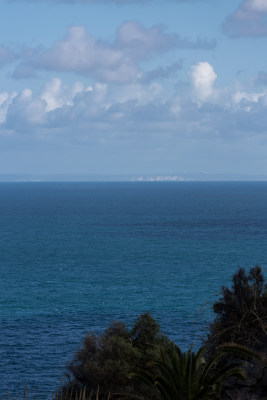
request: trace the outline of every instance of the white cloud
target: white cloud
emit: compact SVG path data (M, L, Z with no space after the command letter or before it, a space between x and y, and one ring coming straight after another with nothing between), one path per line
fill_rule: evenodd
M244 91L237 91L233 93L233 102L237 104L239 104L243 101L245 100L247 102L251 103L255 103L259 102L260 98L264 97L266 95L266 91L256 93L251 93Z
M12 103L13 100L17 95L16 91L10 94L6 93L8 92L3 92L1 93L0 94L0 124L5 122L6 120L7 110L8 112L9 107Z
M117 85L102 83L97 83L88 87L79 82L75 82L71 85L64 84L59 78L55 78L45 84L38 94L27 87L18 94L0 93L0 121L2 129L16 134L25 133L34 137L53 141L58 138L66 143L116 143L121 141L142 140L143 136L150 135L155 138L174 137L211 137L215 135L224 140L229 140L234 137L262 135L267 142L266 132L267 114L267 90L258 90L254 87L239 83L230 88L214 88L217 75L212 65L207 62L199 62L191 67L189 74L190 81L185 85L178 87L172 95L164 93L164 89L157 81L145 86L139 82Z
M12 126L14 122L15 129L21 129L28 126L32 127L36 125L42 125L45 121L45 114L46 110L45 108L45 104L40 97L35 95L29 88L25 88L21 93L15 96L9 107L7 111L6 118L10 120ZM20 123L22 124L21 128L19 127Z
M214 70L211 64L207 62L200 62L197 64L192 66L190 72L191 83L195 97L198 102L202 102L212 98L215 95L214 84L217 78L217 75Z
M2 92L4 93L0 93L0 106L1 106L6 102L9 97L8 93L6 92Z
M77 82L71 87L66 86L68 85L63 85L61 80L58 78L54 78L45 85L39 97L46 102L46 111L51 111L61 107L65 105L69 105L69 106L73 105L73 101L75 97L78 93L82 93L85 89L81 82ZM93 90L90 87L85 90Z
M8 105L9 94L6 92L2 92L4 93L0 93L0 123L3 123L5 121L6 117L6 115L8 107L9 103Z

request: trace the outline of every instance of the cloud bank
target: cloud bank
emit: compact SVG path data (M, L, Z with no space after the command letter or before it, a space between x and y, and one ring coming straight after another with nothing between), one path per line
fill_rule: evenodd
M192 66L188 72L189 79L187 83L178 83L174 92L170 95L166 96L160 83L154 81L146 85L136 82L117 86L101 83L96 83L91 86L86 86L79 82L75 82L71 85L64 84L61 79L55 78L46 83L39 93L34 93L27 87L19 93L0 93L0 131L2 135L7 131L11 136L30 135L40 140L60 140L66 143L96 143L101 144L110 142L114 143L122 141L140 140L151 135L154 139L160 137L162 141L166 135L170 138L216 138L222 142L246 138L252 141L257 138L267 145L266 125L267 121L267 88L246 90L240 83L232 87L216 87L217 74L210 63L203 61Z

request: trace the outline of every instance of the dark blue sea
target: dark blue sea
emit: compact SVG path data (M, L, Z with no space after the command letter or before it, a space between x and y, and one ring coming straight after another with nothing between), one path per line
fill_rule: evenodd
M24 385L39 386L40 391L48 393L57 388L66 365L80 345L85 334L91 330L102 332L112 320L121 320L130 326L138 315L149 310L159 322L164 332L185 350L193 342L198 345L212 316L211 307L217 296L222 285L229 285L234 272L240 265L248 270L251 266L261 265L265 272L267 268L267 182L158 182L68 183L20 182L0 184L0 360L0 394L5 395L8 388L12 391L23 391Z

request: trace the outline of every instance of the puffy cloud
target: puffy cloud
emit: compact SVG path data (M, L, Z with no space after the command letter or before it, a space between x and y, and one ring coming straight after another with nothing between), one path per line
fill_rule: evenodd
M40 98L45 101L46 105L46 111L51 111L64 106L65 105L71 106L76 95L85 91L90 91L93 89L90 87L84 88L83 83L77 82L71 87L66 86L68 85L63 85L61 80L58 78L54 78L45 85L40 95Z
M27 88L16 94L0 93L0 123L1 131L13 132L14 135L27 134L39 139L52 141L57 140L67 143L93 144L104 145L108 143L114 144L123 142L141 141L148 137L156 141L164 141L166 137L172 140L196 139L229 141L247 138L252 141L257 137L267 144L266 128L267 118L267 89L254 87L247 88L239 82L231 88L213 88L217 75L212 65L207 62L199 62L191 67L189 74L190 81L182 86L178 84L174 93L166 95L162 86L157 82L144 85L140 82L130 83L117 86L100 83L87 87L79 82L75 82L71 85L64 84L59 78L55 78L45 84L38 94Z
M192 66L190 72L191 83L196 100L201 103L206 101L210 99L215 96L214 84L217 78L217 76L211 64L207 62L200 62L197 64Z
M4 122L5 122L8 109L9 109L9 107L12 103L13 99L17 96L17 93L15 92L8 94L7 92L3 92L1 93L0 94L0 124Z
M254 36L267 36L267 4L266 0L244 0L235 12L227 18L223 26L224 32L231 37Z
M37 125L41 125L45 123L45 119L46 115L45 111L45 104L39 96L35 96L29 88L25 88L23 91L15 96L10 104L6 113L6 118L9 122L9 127L13 130L22 132L27 130L31 131Z
M35 62L35 66L41 68L58 71L72 71L84 74L89 74L98 79L109 82L126 82L135 79L139 71L138 61L143 57L165 46L171 45L172 37L157 30L145 30L139 23L129 22L123 24L118 31L116 42L111 44L97 40L86 31L85 27L79 26L69 28L67 34L63 40L59 41L49 50L38 57ZM136 47L141 47L137 50L136 51Z
M177 48L194 49L212 49L216 45L215 41L198 38L195 42L186 38L181 38L178 34L165 33L162 26L155 26L150 28L146 28L136 21L126 21L118 28L114 42L107 42L94 38L91 34L87 32L84 26L74 26L69 28L64 38L53 44L51 48L45 51L35 51L28 58L28 62L19 65L14 73L15 78L26 77L38 69L44 69L54 71L68 71L78 73L92 77L98 81L107 82L118 82L123 83L137 80L142 74L140 63L155 55Z

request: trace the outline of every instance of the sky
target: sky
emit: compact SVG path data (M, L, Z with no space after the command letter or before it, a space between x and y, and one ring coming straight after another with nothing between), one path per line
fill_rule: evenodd
M267 175L267 0L8 0L0 0L0 174L152 174L179 175L196 173L215 174Z

